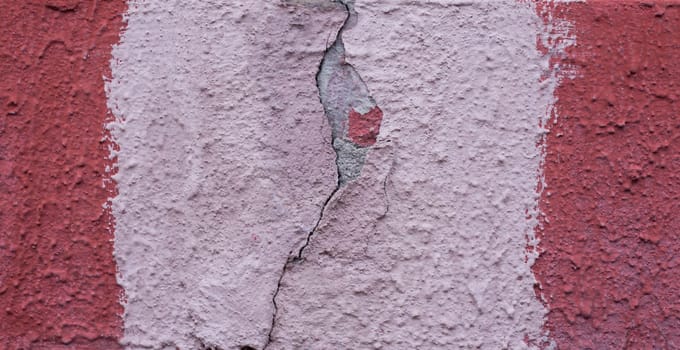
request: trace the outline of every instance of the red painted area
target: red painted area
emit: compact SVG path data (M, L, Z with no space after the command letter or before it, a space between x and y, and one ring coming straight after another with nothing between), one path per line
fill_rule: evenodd
M115 192L115 187L104 170L113 163L108 158L111 143L105 140L104 125L110 117L106 103L103 77L110 76L111 47L118 41L126 5L124 0L30 1L4 1L0 17L0 166L0 324L0 349L115 349L122 334L122 307L119 302L122 292L116 281L112 242L113 237L111 212L103 207Z
M371 109L370 111L365 114L361 114L352 109L350 110L349 117L349 128L348 135L351 141L362 147L367 147L375 144L378 136L383 115L382 111L376 106Z
M565 77L556 91L555 115L548 125L550 132L547 136L544 173L547 187L543 189L540 204L543 228L538 230L541 254L533 269L541 286L538 291L549 307L547 326L560 349L680 349L680 210L680 63L680 7L669 4L648 5L637 2L599 1L595 2L549 5L548 11L554 18L572 22L577 45L569 48L559 64L575 67L575 79Z

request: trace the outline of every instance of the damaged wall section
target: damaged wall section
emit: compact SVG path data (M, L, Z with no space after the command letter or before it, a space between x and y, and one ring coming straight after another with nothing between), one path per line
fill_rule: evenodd
M525 341L544 338L542 327L545 308L534 296L534 279L526 260L525 237L532 234L536 220L526 216L533 213L538 199L534 189L541 157L536 145L542 134L539 124L552 100L550 85L538 82L549 63L535 47L537 32L543 27L531 4L514 1L409 3L400 0L358 1L354 9L358 15L356 23L349 22L341 37L343 46L328 55L337 62L350 61L356 70L341 70L347 78L321 95L329 117L333 118L336 139L346 141L348 106L356 102L359 113L368 114L378 100L386 117L381 126L381 139L366 152L362 172L340 189L328 206L323 219L300 264L291 264L279 286L277 321L268 350L354 348L359 349L472 348L493 349L530 347ZM358 71L366 84L358 84Z
M337 156L336 162L338 167L339 179L339 186L343 186L349 181L356 179L360 174L369 147L375 144L382 120L382 111L371 96L367 86L353 66L347 62L343 37L344 32L351 29L357 22L358 16L355 10L353 1L342 2L347 12L347 17L334 42L327 50L317 75L317 82L322 103L327 117L332 129L333 147Z
M247 346L262 349L271 324L272 298L281 269L293 247L308 236L329 193L336 187L337 177L329 130L318 95L315 76L329 37L334 37L345 19L344 7L322 2L239 1L233 2L192 0L179 3L151 0L132 5L128 14L128 28L119 46L114 49L113 80L109 85L109 104L118 119L110 127L120 147L118 181L120 194L114 201L113 211L117 222L115 253L120 269L120 282L126 292L124 343L129 349L175 347L183 349L210 348L231 349Z

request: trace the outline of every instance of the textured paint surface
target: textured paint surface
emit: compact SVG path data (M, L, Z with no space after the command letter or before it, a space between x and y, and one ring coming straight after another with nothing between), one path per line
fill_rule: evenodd
M107 172L112 162L108 159L110 143L103 125L109 120L103 80L110 75L109 65L111 46L117 42L126 5L123 0L107 1L2 1L0 24L0 162L0 349L115 349L122 333L120 289L116 282L112 238L112 218L106 202L116 192Z
M450 1L419 3L383 0L357 2L358 23L343 33L347 59L361 76L384 115L378 142L369 150L364 168L357 180L341 188L329 204L321 224L304 255L304 259L289 265L277 299L279 307L270 349L454 349L458 348L519 349L528 347L523 338L541 339L544 309L533 293L534 279L525 258L526 235L532 236L535 219L526 219L538 201L534 190L541 155L536 145L542 132L538 125L552 99L549 81L538 82L547 62L536 49L536 34L542 24L530 5L512 1L457 4Z
M539 293L550 309L547 326L560 349L675 349L680 347L680 283L678 279L680 272L680 201L680 117L678 113L678 89L680 81L680 9L678 1L644 4L636 1L620 2L601 2L561 4L544 8L546 19L570 21L577 44L567 48L565 58L555 57L553 62L572 67L573 77L564 77L555 94L557 101L546 141L545 184L539 206L544 215L539 233L541 255L533 267L541 286Z
M292 251L299 248L318 219L322 205L337 183L330 129L317 93L316 77L328 40L336 35L346 16L343 6L325 1L208 1L200 0L171 3L164 0L138 2L129 12L128 30L114 51L114 78L110 86L109 100L118 120L111 127L119 148L118 196L113 203L117 223L115 253L127 296L124 343L132 350L144 347L194 349L206 348L237 349L245 345L261 349L267 338L274 311L272 299L282 269Z
M370 0L162 1L130 0L127 31L117 46L127 6L124 0L6 0L0 18L0 349L146 349L181 350L374 349L672 349L680 347L679 250L680 119L677 111L680 45L680 1L596 1L576 3L546 1Z

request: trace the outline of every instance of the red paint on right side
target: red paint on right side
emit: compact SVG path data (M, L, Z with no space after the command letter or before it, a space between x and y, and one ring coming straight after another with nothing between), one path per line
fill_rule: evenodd
M601 1L585 3L544 4L554 19L571 21L577 44L569 48L560 64L575 67L576 78L564 77L556 92L555 115L548 125L551 132L547 135L544 174L547 187L543 189L540 202L542 228L538 229L540 257L532 268L540 285L538 291L550 309L546 326L560 349L680 349L680 96L680 2L647 5L637 2Z

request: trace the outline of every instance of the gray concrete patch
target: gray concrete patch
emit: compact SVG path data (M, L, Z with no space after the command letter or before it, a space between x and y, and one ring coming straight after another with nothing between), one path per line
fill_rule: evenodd
M367 149L355 144L348 138L348 117L352 109L362 114L368 113L376 104L363 80L351 64L347 62L342 34L356 23L357 17L353 1L342 2L346 7L347 17L335 40L326 52L317 75L317 82L322 103L332 129L333 145L337 155L337 162L339 177L339 186L343 186L348 182L357 178L361 172Z

